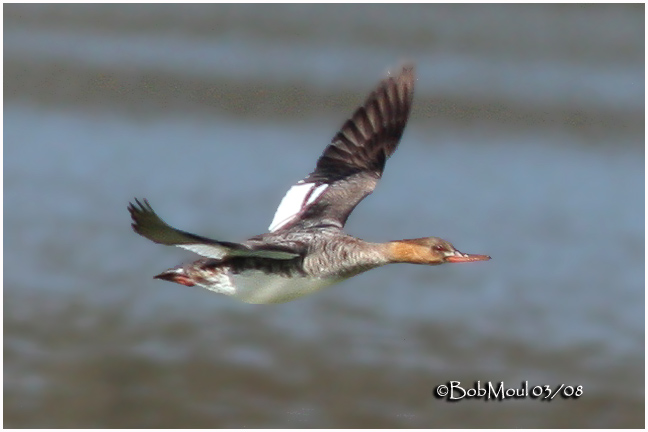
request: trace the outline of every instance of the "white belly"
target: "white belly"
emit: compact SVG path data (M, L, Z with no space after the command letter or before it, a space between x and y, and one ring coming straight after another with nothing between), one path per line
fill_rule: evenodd
M260 304L271 303L280 303L287 302L312 293L320 289L339 282L341 280L332 278L323 279L300 277L288 277L266 274L260 271L248 271L242 274L230 276L230 280L233 286L232 292L228 294L241 300L248 303Z

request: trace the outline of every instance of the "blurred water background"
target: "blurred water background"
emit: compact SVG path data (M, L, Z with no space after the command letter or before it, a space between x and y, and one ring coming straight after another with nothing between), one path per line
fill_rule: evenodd
M644 5L29 5L4 6L4 426L13 427L644 427ZM156 245L132 233L126 205L133 196L146 197L169 224L200 234L234 242L265 231L287 187L307 174L334 133L380 79L404 61L416 62L418 79L411 121L376 193L360 204L346 225L349 233L373 241L436 235L451 241L463 252L491 254L492 262L436 267L397 265L375 270L301 300L281 305L247 305L209 292L151 279L158 272L196 257L185 251ZM584 387L579 399L446 402L433 397L434 387L450 380L503 382L511 388L522 384Z

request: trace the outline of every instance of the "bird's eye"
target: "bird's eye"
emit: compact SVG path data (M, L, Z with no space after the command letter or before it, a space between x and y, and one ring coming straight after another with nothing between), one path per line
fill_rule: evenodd
M438 251L442 252L440 251L445 251L445 247L442 245L436 245L432 248L435 250Z

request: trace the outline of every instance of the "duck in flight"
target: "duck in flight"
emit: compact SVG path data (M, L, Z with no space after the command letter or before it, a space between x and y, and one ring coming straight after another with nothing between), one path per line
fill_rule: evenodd
M460 253L451 243L436 237L431 237L374 243L350 236L343 231L347 218L360 201L372 193L382 175L387 160L396 150L409 116L413 95L415 77L413 66L406 66L396 75L385 78L345 123L318 160L314 171L290 188L277 209L268 232L238 243L210 239L173 228L159 218L146 199L129 204L133 231L156 243L177 246L201 255L202 259L164 271L154 277L188 286L195 285L251 303L280 303L290 301L374 268L393 263L406 263L432 265L490 260L490 256Z

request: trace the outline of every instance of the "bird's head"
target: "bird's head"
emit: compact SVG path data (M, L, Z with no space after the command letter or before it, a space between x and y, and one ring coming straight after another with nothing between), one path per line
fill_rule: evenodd
M428 237L424 238L401 240L389 242L388 245L390 256L392 262L410 263L416 264L437 265L445 263L452 263L469 262L490 260L492 258L488 255L470 254L465 254L459 251L449 242L436 237Z

